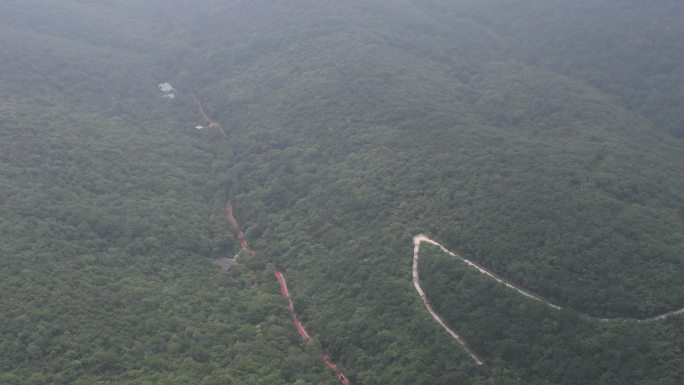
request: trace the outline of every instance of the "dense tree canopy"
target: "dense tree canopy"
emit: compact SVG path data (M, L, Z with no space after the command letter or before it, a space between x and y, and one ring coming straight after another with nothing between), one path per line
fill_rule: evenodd
M10 1L0 4L0 275L0 384L337 384L319 357L324 348L355 384L681 384L684 380L684 320L594 323L581 319L576 312L614 318L642 318L684 306L684 161L682 100L684 9L674 0L653 5L635 1L583 0L579 1L313 0L281 1L214 0ZM411 283L412 235L425 232L495 272L574 311L552 312L483 279L443 253L427 247L423 261L425 289L439 310L491 364L489 370L478 369L426 312ZM222 272L212 260L241 252L223 213L229 195L256 255L240 254L238 266ZM271 271L285 270L300 318L315 339L311 344L300 343ZM227 143L217 130L192 128L205 123L193 104L192 91L227 132ZM156 85L168 81L176 88L173 99L163 97Z

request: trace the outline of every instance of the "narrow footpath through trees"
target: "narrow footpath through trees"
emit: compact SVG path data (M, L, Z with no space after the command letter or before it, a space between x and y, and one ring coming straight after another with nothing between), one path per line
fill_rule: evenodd
M243 232L240 227L233 215L233 210L232 201L229 199L226 205L226 216L242 248L246 251L252 255L254 255L256 251L251 248L246 239Z
M287 308L303 341L307 342L311 340L310 336L299 320L289 293L284 275L277 269L274 273L280 286L280 291L287 302ZM251 248L238 222L234 216L232 200L229 198L226 204L226 217L242 248L251 255L255 255L255 250ZM208 116L199 98L193 93L191 93L193 99L201 116L210 123L208 128L218 128L222 134L225 142L228 138L221 125L216 121ZM323 360L328 368L331 369L342 385L353 385L337 366L326 352L322 351L321 353Z
M286 281L281 271L275 270L274 273L280 285L281 289L280 291L282 295L286 300L288 304L287 307L289 312L292 317L298 332L300 335L303 341L307 342L311 339L308 333L298 319L297 313L295 311L287 286ZM353 385L340 370L334 362L325 351L321 352L324 361L328 367L330 369L334 372L339 381L344 385Z

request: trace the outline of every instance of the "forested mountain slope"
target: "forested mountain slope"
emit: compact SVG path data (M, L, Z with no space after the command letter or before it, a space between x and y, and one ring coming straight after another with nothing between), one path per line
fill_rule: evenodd
M684 26L678 21L684 12L684 4L675 0L661 1L657 6L637 0L618 2L607 0L583 0L570 2L530 0L505 2L495 1L473 2L470 6L453 5L453 12L465 14L492 28L497 34L508 37L510 52L524 62L551 69L589 84L614 97L619 104L649 119L654 126L671 132L680 137L684 134L684 116L680 107L684 99L684 73L681 41L684 36Z
M589 0L567 5L532 0L523 2L373 1L114 1L106 3L69 0L1 4L0 83L0 309L0 384L336 384L318 357L320 344L355 384L680 384L684 378L684 322L680 316L658 322L590 322L570 310L557 313L521 299L471 272L436 250L425 251L422 283L433 304L489 363L489 370L479 369L427 314L411 283L412 236L423 232L473 260L568 309L601 317L642 318L684 306L684 148L675 135L681 126L679 91L682 47L676 15L684 16L676 3L654 6L646 14L639 3ZM256 256L241 255L239 265L225 274L213 264L213 258L240 252L223 214L229 195ZM314 338L311 344L300 343L271 272L276 267L285 271L299 317ZM192 101L192 91L227 132L227 143L216 130L192 128L203 122ZM671 63L642 73L636 50ZM174 99L163 98L156 85L167 80L177 88ZM624 35L623 27L632 35L613 50L601 49ZM554 22L569 14L585 22ZM558 48L562 42L577 44L576 51ZM639 38L663 42L646 46Z

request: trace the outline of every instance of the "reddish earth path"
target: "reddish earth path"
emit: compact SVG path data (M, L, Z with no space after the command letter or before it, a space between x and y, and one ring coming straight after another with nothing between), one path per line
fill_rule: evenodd
M287 308L293 320L297 330L303 341L308 342L311 338L309 334L299 320L289 293L284 275L277 269L274 273L280 286L280 292L287 302ZM233 210L232 201L229 199L226 205L226 215L227 219L238 238L243 249L253 255L255 252L249 245L239 224L233 214ZM353 385L339 369L326 352L321 352L325 365L332 370L342 385Z
M310 341L310 336L299 320L294 308L287 286L286 281L281 271L275 270L274 273L280 285L280 291L282 295L286 300L288 304L287 306L288 310L303 341ZM326 352L321 352L324 361L328 367L333 371L340 382L344 385L353 385L340 370Z
M459 259L467 265L473 267L481 273L493 280L503 285L516 291L520 294L528 298L539 302L552 309L557 310L563 309L562 307L551 302L546 299L523 288L497 275L478 264L455 253L445 248L444 246L422 234L413 237L414 250L413 255L413 282L415 288L427 309L437 323L441 325L454 340L458 342L474 362L480 366L485 366L484 362L469 348L464 339L448 326L441 316L435 311L420 284L418 264L420 247L421 243L425 242L437 246L444 252ZM647 321L656 321L665 319L677 315L684 314L684 308L664 313L653 317L631 320L636 322ZM594 317L587 314L579 314L582 318L606 322L614 319Z
M295 324L296 328L302 339L302 340L306 341L310 340L310 336L301 323L298 319L297 315L294 309L294 306L288 291L285 279L283 275L280 271L276 270L275 269L274 273L279 283L280 287L280 291L282 295L286 300L288 304L287 307L288 311L292 317Z
M287 301L287 308L303 341L308 342L311 338L309 334L299 320L289 293L285 279L282 273L276 270L275 275L281 288L281 293ZM240 243L241 247L251 255L255 255L255 250L250 247L238 222L234 217L232 201L230 198L226 205L226 217ZM208 116L199 98L192 92L190 92L200 114L209 124L209 128L218 128L222 134L224 141L227 141L227 135L219 123ZM326 366L332 370L342 385L353 385L340 370L326 352L322 351L321 353Z
M246 239L243 232L240 227L233 215L233 210L232 201L229 199L226 205L226 215L228 220L240 243L242 248L246 251L252 255L256 252L251 248Z

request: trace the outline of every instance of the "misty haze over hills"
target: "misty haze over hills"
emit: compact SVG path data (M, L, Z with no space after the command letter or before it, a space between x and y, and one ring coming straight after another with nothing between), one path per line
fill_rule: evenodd
M637 322L684 307L684 6L680 1L552 0L287 0L112 0L4 0L0 5L0 374L0 384L202 384L339 384L338 371L352 384L603 384L678 385L684 383L684 316ZM429 242L420 248L420 278L425 304L412 283L413 238L422 233L492 275L488 276ZM427 303L465 343L457 343L426 309ZM289 291L284 299L273 271L285 274ZM478 366L464 346L484 362Z

